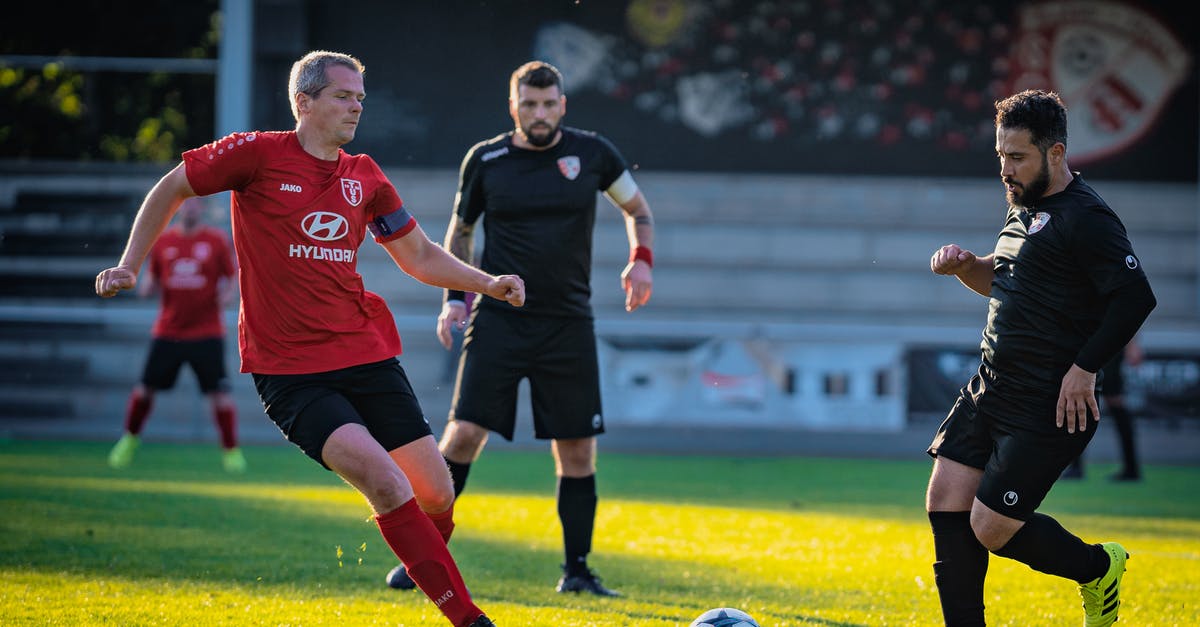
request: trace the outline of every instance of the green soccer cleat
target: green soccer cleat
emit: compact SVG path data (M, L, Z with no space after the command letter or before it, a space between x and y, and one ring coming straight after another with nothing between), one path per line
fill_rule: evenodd
M1104 575L1089 583L1080 585L1079 590L1085 612L1084 627L1107 627L1117 622L1120 603L1120 586L1129 554L1121 545L1115 542L1107 542L1100 545L1110 557L1110 564L1108 570Z
M222 464L226 472L233 474L240 474L245 472L247 468L247 463L243 454L239 448L235 447L230 449L225 450L222 456Z
M108 462L109 466L115 469L119 469L127 467L132 463L135 452L140 442L139 437L127 432L118 441L111 450L108 457Z

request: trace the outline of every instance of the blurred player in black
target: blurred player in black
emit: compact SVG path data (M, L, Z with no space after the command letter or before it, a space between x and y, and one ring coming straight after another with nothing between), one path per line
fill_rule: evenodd
M967 383L927 451L935 459L926 497L936 553L935 576L946 625L984 625L983 590L989 552L1022 562L1033 569L1079 582L1087 627L1110 625L1117 620L1120 585L1128 555L1119 543L1088 544L1036 510L1066 466L1083 451L1101 419L1095 389L1097 372L1133 338L1157 302L1120 219L1066 162L1067 120L1065 107L1056 93L1026 90L996 103L996 149L1010 208L993 253L980 257L953 244L941 247L929 261L933 273L956 276L967 288L990 298L979 372Z
M622 156L606 138L592 132L561 126L566 104L561 73L548 63L533 61L519 67L510 77L510 113L516 128L472 147L463 160L455 208L445 239L445 247L460 260L474 260L474 223L484 215L485 244L479 265L486 271L520 273L526 282L527 298L523 310L476 298L463 345L449 422L439 446L451 470L456 494L462 491L471 464L482 451L490 430L509 440L513 437L519 381L529 379L536 438L551 439L558 480L557 498L565 551L563 574L557 585L558 592L586 592L602 596L619 596L601 583L588 566L596 507L596 435L604 432L590 288L593 230L598 190L623 211L631 256L620 277L627 312L646 304L652 294L653 217ZM449 291L438 321L437 336L448 349L452 344L451 329L466 327L468 314L462 292ZM388 575L390 585L409 587L402 565Z

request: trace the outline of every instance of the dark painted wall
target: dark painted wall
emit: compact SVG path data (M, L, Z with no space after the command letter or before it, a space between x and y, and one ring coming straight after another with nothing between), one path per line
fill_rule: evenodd
M281 17L273 23L259 6L260 41L286 39L288 46L274 46L275 64L260 59L261 83L274 91L257 108L263 127L290 127L285 91L286 64L310 47L354 53L368 65L366 120L350 150L370 152L387 165L455 167L470 144L510 128L505 102L509 72L535 56L556 63L567 77L568 123L606 133L637 165L658 170L687 170L979 176L995 172L992 102L1020 88L1035 86L1061 91L1071 111L1069 159L1093 178L1195 181L1200 130L1196 21L1184 17L1181 4L1117 2L964 3L951 0L857 3L808 0L687 2L683 0L366 2L353 5L334 0L276 1Z

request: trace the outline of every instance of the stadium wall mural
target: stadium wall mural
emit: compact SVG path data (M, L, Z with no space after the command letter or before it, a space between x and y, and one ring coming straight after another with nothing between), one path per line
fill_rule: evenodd
M455 166L471 142L510 128L505 101L510 70L531 57L557 64L567 77L568 123L607 133L639 166L663 170L736 171L957 176L983 176L995 169L992 101L1022 88L1059 90L1071 110L1070 159L1094 178L1191 181L1197 178L1200 129L1196 21L1186 18L1179 3L1106 0L1052 0L1041 2L954 2L950 0L846 3L825 0L556 2L471 2L370 4L363 14L343 14L335 1L311 0L307 17L307 47L354 48L368 65L370 132L355 145L394 165ZM389 36L363 36L363 24L389 32Z

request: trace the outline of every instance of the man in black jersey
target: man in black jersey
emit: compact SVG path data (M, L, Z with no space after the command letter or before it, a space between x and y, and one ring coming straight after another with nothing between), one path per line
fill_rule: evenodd
M595 480L596 435L604 432L599 385L599 375L590 294L592 239L598 190L624 212L630 258L620 276L627 312L646 304L652 293L653 216L619 152L604 136L560 125L566 106L561 73L550 64L534 60L519 67L511 76L509 105L515 129L472 146L463 160L454 209L444 246L462 261L473 261L474 224L484 214L485 243L480 262L481 269L518 273L525 279L527 299L523 310L477 298L464 339L448 426L439 445L452 473L456 494L461 493L471 464L480 454L491 430L509 440L513 437L519 381L529 379L536 439L551 439L558 480L557 507L563 533L565 557L558 592L586 592L602 596L620 596L600 583L588 566L597 500ZM449 349L452 329L466 327L468 314L462 292L449 291L437 324L438 338ZM408 588L402 565L387 576L390 586Z
M946 626L984 625L983 586L990 552L1019 561L1036 570L1077 581L1085 612L1084 626L1110 625L1117 620L1120 584L1128 554L1118 543L1088 544L1036 509L1066 466L1086 447L1100 418L1096 395L1097 371L1132 339L1157 302L1119 218L1066 162L1067 119L1065 107L1056 93L1028 90L996 102L996 148L1010 208L993 253L980 257L951 243L934 252L930 262L933 273L956 276L967 288L990 298L979 372L967 383L927 451L935 459L926 500L936 548L935 576Z

